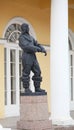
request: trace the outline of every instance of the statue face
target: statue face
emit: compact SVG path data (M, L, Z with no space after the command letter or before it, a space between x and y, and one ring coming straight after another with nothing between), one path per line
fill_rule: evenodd
M25 23L21 25L21 29L23 33L29 33L29 28L28 24Z

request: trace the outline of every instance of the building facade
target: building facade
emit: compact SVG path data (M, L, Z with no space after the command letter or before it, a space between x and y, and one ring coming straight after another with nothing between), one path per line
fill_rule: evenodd
M22 23L28 23L30 28L30 32L33 37L38 40L39 43L45 45L49 46L49 9L47 3L49 3L49 1L48 0L45 6L45 3L41 4L41 1L37 1L31 0L33 1L28 0L20 1L15 0L17 1L6 0L8 1L0 1L0 14L1 18L0 29L0 51L1 55L0 62L0 91L0 117L18 116L19 114L20 94L20 90L22 86L22 83L20 82L20 78L22 71L21 59L21 55L22 53L20 48L18 45L18 38L20 34L20 27ZM49 87L45 87L48 86L49 86L49 74L48 69L50 68L46 66L50 63L49 62L49 55L46 57L45 58L43 54L38 54L38 59L40 63L41 68L43 77L43 80L42 87L49 91ZM32 87L31 87L31 89L35 89ZM32 84L31 86L33 86L33 83L30 84ZM45 60L46 65L44 63ZM44 69L45 67L45 71ZM44 74L45 72L45 76ZM48 52L49 54L49 51Z
M49 112L51 113L51 117L53 121L54 122L58 122L58 119L61 123L63 121L72 122L71 116L70 115L70 111L74 111L74 74L73 76L74 68L74 24L73 26L74 20L74 4L73 0L64 0L60 1L62 0L45 0L47 1L41 0L22 0L24 1L18 0L5 0L7 1L2 0L1 2L0 0L0 118L10 117L13 116L17 116L19 115L20 103L20 92L22 88L22 84L20 81L21 74L22 70L21 57L22 52L19 46L18 45L18 38L20 34L20 27L23 22L28 23L30 28L30 34L41 44L46 48L48 54L45 58L43 54L37 54L38 59L41 67L43 79L43 81L41 85L42 88L46 89L46 90L48 94L48 102ZM31 89L34 90L32 80L31 82Z

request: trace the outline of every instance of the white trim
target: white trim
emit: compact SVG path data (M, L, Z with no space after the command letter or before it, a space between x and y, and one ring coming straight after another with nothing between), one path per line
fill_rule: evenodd
M16 57L19 57L18 48L17 50L16 46L12 46L10 43L10 46L5 47L7 51L6 54L7 59L6 57L7 61L7 67L6 65L7 69L6 67L7 71L7 76L6 74L7 80L7 92L8 90L7 95L7 105L5 105L5 115L6 117L17 116L19 115L19 100L20 102L19 97L19 81L18 83L19 75L19 68L18 70L19 66L19 59ZM15 74L16 80L16 104L11 104L11 87L10 72L10 50L15 50L15 57L16 55L15 59L16 63L15 61L16 72L16 76Z
M71 43L72 49L73 51L74 49L74 34L71 29L69 29L69 34L68 32L69 36L68 36Z
M19 47L18 44L13 43L11 42L7 43L7 40L5 40L1 39L0 42L0 44L5 44L5 46L12 46L10 45L14 46ZM43 45L44 48L48 51L50 51L50 48L52 47Z
M3 39L7 29L11 24L16 23L21 25L21 24L25 23L29 24L30 31L32 36L36 39L36 35L32 25L31 26L30 22L25 19L21 17L15 17L11 19L10 19L6 26L4 30L3 37Z
M16 73L17 71L16 75L16 79L20 79L19 78L19 68L18 70L19 66L19 48L16 52ZM17 104L19 107L20 98L19 94L20 96L20 91L19 87L16 87L16 97L17 95L16 100ZM19 84L18 80L16 80L16 86L19 86ZM17 57L18 57L18 58L17 59ZM18 64L17 65L17 63L18 63Z
M69 38L72 49L73 50L69 50L69 56L72 55L73 59L73 65L71 66L70 64L70 77L71 75L71 67L73 67L73 72L74 74L74 34L70 28L69 31L69 37L68 35ZM70 100L70 111L74 110L74 82L73 84L73 100ZM71 82L70 84L70 98L71 96ZM72 77L72 79L74 79L74 75ZM71 81L71 76L70 78L70 83ZM71 60L70 58L69 62Z
M0 44L4 44L8 41L2 39L0 39Z

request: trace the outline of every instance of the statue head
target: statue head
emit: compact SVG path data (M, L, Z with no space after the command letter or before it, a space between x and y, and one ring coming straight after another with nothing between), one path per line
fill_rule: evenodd
M29 25L27 23L23 23L21 26L22 33L29 33Z

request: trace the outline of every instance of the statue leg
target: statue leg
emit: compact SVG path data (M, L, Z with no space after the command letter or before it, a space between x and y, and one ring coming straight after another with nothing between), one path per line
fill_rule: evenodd
M31 66L30 65L26 65L22 67L24 68L23 69L22 78L21 77L23 84L24 89L25 87L25 93L32 93L32 92L29 88L30 78L29 74L30 76Z
M41 89L40 86L42 79L41 75L41 71L38 63L37 60L36 60L33 65L32 70L34 74L34 76L32 78L33 82L34 80L35 92L45 92L45 90Z

